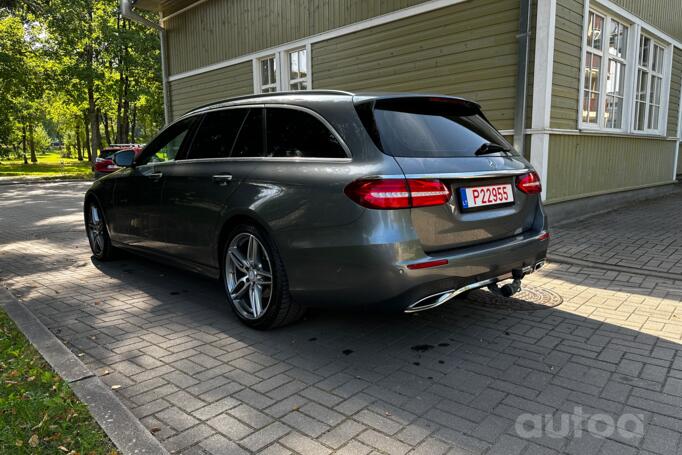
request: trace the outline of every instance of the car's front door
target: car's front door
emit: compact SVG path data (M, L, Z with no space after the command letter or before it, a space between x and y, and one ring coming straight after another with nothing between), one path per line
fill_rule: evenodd
M221 219L229 208L229 200L241 182L253 169L254 163L240 158L251 156L261 156L263 152L263 109L259 106L230 108L214 111L204 114L185 159L163 175L166 181L163 199L164 211L171 220L165 226L166 249L173 255L201 267L218 268L218 258L216 242Z
M125 175L117 179L114 191L114 228L118 239L129 245L164 252L163 230L166 219L161 204L165 178L164 174L172 168L176 159L181 157L187 147L195 119L189 118L175 123L161 133L144 149L136 161L135 166L124 170Z

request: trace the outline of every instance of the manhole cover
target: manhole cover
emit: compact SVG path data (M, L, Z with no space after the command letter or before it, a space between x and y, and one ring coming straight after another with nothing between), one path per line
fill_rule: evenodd
M511 297L506 297L494 294L486 290L479 289L471 291L467 297L468 300L477 304L493 308L502 309L508 309L516 311L529 311L540 310L555 307L563 303L563 298L558 294L552 291L545 289L528 285L523 285L520 292Z

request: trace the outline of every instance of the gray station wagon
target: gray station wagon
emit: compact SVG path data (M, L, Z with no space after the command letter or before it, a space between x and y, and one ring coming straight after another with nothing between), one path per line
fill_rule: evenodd
M133 151L118 152L113 159L122 169L95 182L86 193L84 211L87 234L95 259L110 260L119 248L140 252L172 264L222 280L230 306L242 321L255 328L269 328L295 321L307 307L338 305L367 309L384 308L413 312L434 308L467 291L487 286L494 292L510 295L519 290L522 277L543 265L549 238L540 196L541 184L537 174L485 117L476 103L453 97L413 94L357 94L335 91L309 91L240 97L198 108L166 127L136 158ZM496 283L512 278L512 282L500 288Z

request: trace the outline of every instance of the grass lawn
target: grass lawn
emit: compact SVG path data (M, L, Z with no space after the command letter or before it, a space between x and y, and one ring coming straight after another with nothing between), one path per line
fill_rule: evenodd
M64 381L52 371L50 367L17 329L15 325L4 312L0 309L0 454L56 454L71 455L102 454L109 455L118 453L106 435L90 415L85 405L79 401Z
M0 160L0 177L29 177L47 179L65 178L86 179L92 179L92 174L88 160L80 161L73 158L61 158L58 152L47 152L49 153L37 155L38 163L34 164L30 163L30 157L27 165L23 164L23 159L13 160Z

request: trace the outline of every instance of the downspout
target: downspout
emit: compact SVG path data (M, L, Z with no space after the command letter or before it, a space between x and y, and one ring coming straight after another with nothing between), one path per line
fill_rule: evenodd
M120 0L120 10L121 16L135 22L147 27L152 28L158 31L160 36L161 56L162 82L164 109L164 119L167 125L170 121L171 116L170 101L170 88L168 78L167 51L167 42L166 33L163 27L158 23L153 22L140 15L133 10L134 0Z
M518 46L517 79L513 146L522 155L524 155L525 143L525 133L527 101L528 68L531 31L531 5L533 0L521 0L520 5L520 9L519 32L517 36Z

